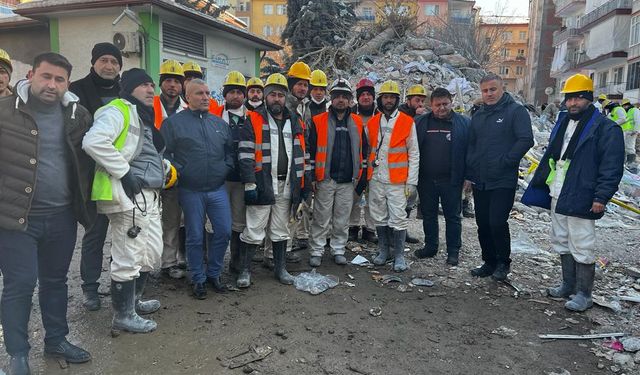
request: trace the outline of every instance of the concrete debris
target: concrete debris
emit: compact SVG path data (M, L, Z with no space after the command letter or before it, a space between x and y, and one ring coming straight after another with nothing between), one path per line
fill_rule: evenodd
M635 366L633 356L629 354L625 353L615 353L613 356L613 362L617 365L623 368L632 368Z
M518 333L516 330L509 328L505 326L501 326L496 329L492 330L491 333L502 337L513 337L517 335Z
M640 338L636 337L627 337L620 340L623 346L625 351L634 353L640 351Z

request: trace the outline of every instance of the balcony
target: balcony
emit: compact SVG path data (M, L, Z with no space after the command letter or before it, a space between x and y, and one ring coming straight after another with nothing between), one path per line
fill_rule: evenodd
M640 57L640 44L636 44L630 47L629 46L628 59L628 60L632 60L637 58Z
M555 16L560 18L564 17L568 17L574 15L579 12L583 11L585 4L586 0L555 0Z
M619 14L631 14L632 6L632 0L609 0L609 1L600 6L592 11L578 18L577 25L578 28L581 29L585 28L612 13Z
M579 40L582 36L579 29L573 28L564 28L566 29L554 32L553 39L553 46L556 46L560 44L565 41L574 41Z

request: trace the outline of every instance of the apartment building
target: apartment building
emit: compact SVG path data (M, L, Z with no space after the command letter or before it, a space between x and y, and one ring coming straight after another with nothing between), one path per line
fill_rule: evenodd
M498 24L484 23L480 25L480 32L488 35L492 35L498 27L500 34L497 47L499 53L491 55L488 67L489 69L502 77L505 85L505 89L510 92L520 94L524 94L524 82L527 59L527 45L529 29L528 23L502 23Z

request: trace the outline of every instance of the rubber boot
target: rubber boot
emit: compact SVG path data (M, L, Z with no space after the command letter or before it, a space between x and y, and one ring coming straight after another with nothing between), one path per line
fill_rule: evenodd
M8 375L29 375L31 374L29 365L28 360L28 355L19 355L10 357L9 370Z
M556 287L552 287L547 289L547 294L552 297L559 298L567 298L571 295L575 293L576 281L576 262L571 254L563 254L561 256L562 277L563 279L561 284Z
M376 235L377 228L376 227L376 231L370 230L368 228L364 227L362 229L362 240L374 243L378 243L378 238Z
M395 272L402 272L408 269L408 265L407 264L404 257L404 244L406 240L406 230L393 230L393 242L392 246L393 248L394 264L393 268Z
M156 322L142 318L136 313L134 308L135 298L134 292L135 286L135 281L119 282L111 280L111 294L114 313L112 324L112 333L122 330L137 333L146 333L154 331L157 326Z
M274 275L282 284L289 285L293 284L294 278L286 270L286 253L287 241L272 242L273 249L274 263Z
M238 288L248 288L251 283L251 265L252 259L256 250L258 246L256 245L248 244L241 241L240 240L239 257L240 273L237 279L236 284Z
M595 264L584 264L576 262L576 293L571 300L565 303L565 308L572 311L582 312L592 307L593 304L592 299L592 293L595 274Z
M83 306L89 311L98 311L101 307L101 303L97 289L90 290L83 290Z
M233 274L239 274L242 270L241 262L240 257L240 232L232 231L230 241L230 253L229 272Z
M376 228L378 236L378 253L372 262L376 265L381 266L385 264L389 258L390 254L390 237L389 232L391 232L391 228L384 226L380 226Z
M153 300L143 301L141 300L146 284L149 274L148 272L140 272L140 276L135 280L135 309L137 313L141 315L153 313L157 311L162 306L158 300Z
M349 227L348 236L348 241L357 241L360 229L360 227L358 226L351 226Z

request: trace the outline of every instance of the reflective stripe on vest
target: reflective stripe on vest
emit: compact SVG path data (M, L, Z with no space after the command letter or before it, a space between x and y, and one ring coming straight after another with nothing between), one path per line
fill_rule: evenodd
M252 111L248 111L247 115L250 119L254 132L255 141L254 148L255 170L257 172L262 170L263 162L268 162L263 159L263 149L270 149L270 147L266 147L263 144L263 139L269 140L269 125L267 121L258 113ZM270 163L270 155L269 159L268 163ZM269 143L266 145L269 146Z
M628 132L629 132L633 131L635 127L634 114L637 109L638 108L632 107L626 113L626 117L627 121L621 126L623 131Z
M166 117L164 115L165 113L163 105L160 99L160 96L156 96L155 95L153 104L154 110L154 123L155 127L159 130L161 126L163 121Z
M413 123L413 119L400 111L391 133L388 152L388 159L389 179L392 184L405 184L408 178L409 167L408 162L409 158L406 140L410 136ZM376 156L375 154L377 148L380 125L383 114L379 113L370 119L367 125L370 142L371 152L369 158L369 166L372 166ZM367 175L369 181L373 175L373 168L369 168Z
M91 199L94 201L110 201L113 199L112 194L112 187L110 178L107 172L101 169L96 169L92 187ZM130 115L129 108L125 102L121 99L115 99L106 105L114 107L120 111L124 118L124 124L123 129L113 143L115 149L119 151L123 149L128 134L130 123Z
M313 117L313 122L315 126L317 134L317 141L315 159L312 163L315 163L315 173L316 181L323 181L325 174L328 148L329 116L329 112L323 112ZM350 115L358 130L358 134L362 134L362 119L358 116L354 114ZM355 168L359 168L358 178L361 178L363 161L362 158L362 152L360 152L360 162L358 166L354 166ZM362 145L361 140L359 140L361 150Z

